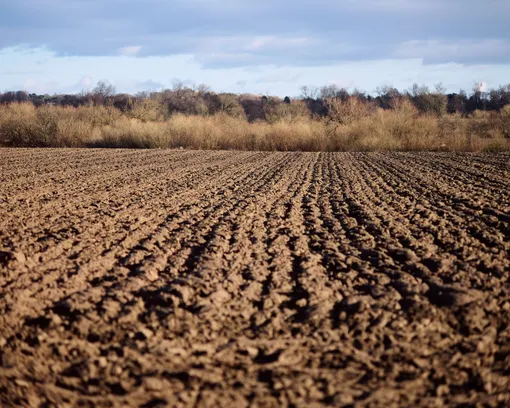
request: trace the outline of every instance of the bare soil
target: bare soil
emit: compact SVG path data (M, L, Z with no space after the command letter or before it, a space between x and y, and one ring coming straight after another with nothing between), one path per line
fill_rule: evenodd
M1 149L0 154L0 405L38 407L313 406L507 406L510 402L510 154L428 153L294 153L36 149Z

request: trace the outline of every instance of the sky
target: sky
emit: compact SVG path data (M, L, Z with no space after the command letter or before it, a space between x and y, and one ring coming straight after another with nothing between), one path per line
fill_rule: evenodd
M404 91L416 83L431 86L439 82L449 91L471 90L476 82L487 89L510 83L510 1L505 0L318 0L10 0L0 0L0 91L20 89L38 93L73 93L92 89L99 80L114 84L118 92L153 91L171 87L177 81L187 84L208 84L214 91L299 96L301 86L334 85L373 93L378 86L392 86Z

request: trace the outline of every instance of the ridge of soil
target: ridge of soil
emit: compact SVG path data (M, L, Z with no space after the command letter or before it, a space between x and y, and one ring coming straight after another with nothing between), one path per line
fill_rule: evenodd
M58 149L0 149L0 405L33 407L316 406L509 406L510 402L510 153L285 153L206 151Z

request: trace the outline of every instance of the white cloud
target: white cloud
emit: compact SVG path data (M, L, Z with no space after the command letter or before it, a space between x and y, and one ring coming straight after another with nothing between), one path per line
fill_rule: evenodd
M248 41L248 43L245 47L246 50L260 50L269 48L272 49L287 49L290 47L296 47L313 44L313 42L310 38L302 37L291 37L265 36L260 37L256 37Z
M226 54L243 52L246 53L261 53L280 50L289 51L294 48L294 49L305 46L310 46L317 42L317 40L309 37L299 36L285 36L269 35L267 36L209 36L195 39L194 44L196 48L196 54Z
M78 85L85 89L89 89L93 84L93 82L91 78L87 76L85 76L79 81Z
M427 62L436 62L440 61L455 62L455 61L464 62L489 60L494 61L507 59L510 55L510 41L498 39L488 39L486 40L468 40L448 41L440 40L410 41L404 42L397 46L393 54L394 57L401 58L420 58Z
M118 53L123 56L135 56L141 51L142 47L140 46L125 46L127 47L123 47L119 48Z
M36 48L45 45L59 56L134 56L138 57L217 53L231 54L249 52L261 57L249 59L251 64L265 64L269 60L278 65L294 64L302 66L345 61L393 58L397 56L438 60L445 53L448 61L456 61L456 55L461 55L462 61L468 60L486 63L510 62L510 57L475 49L479 54L458 53L450 47L433 53L424 41L417 45L409 40L437 39L447 43L465 41L470 38L481 42L491 38L510 42L507 26L510 4L509 0L490 0L487 7L481 7L479 1L471 0L263 0L175 0L171 2L163 0L129 0L129 7L122 7L127 0L18 0L9 2L4 0L5 6L0 14L0 49L24 44ZM224 66L231 66L233 58L229 57ZM339 45L343 43L349 45L346 51ZM216 60L216 66L221 66L221 61Z
M19 89L27 90L32 93L32 92L40 94L52 93L55 88L58 87L58 83L53 81L49 82L48 81L40 80L32 78L25 78L22 85Z
M294 74L287 70L280 71L273 74L263 76L255 80L255 83L259 84L264 83L270 83L291 84L296 84L300 77L300 73Z
M423 64L421 59L370 60L343 62L327 62L321 65L300 66L296 64L278 66L268 59L266 63L247 67L207 69L197 62L193 55L135 58L125 56L89 57L72 56L63 58L43 49L33 53L25 53L14 50L0 52L0 91L24 89L30 92L67 93L80 92L84 87L79 83L95 85L99 79L108 79L121 92L135 93L141 90L172 86L171 78L189 78L189 82L209 84L215 91L260 93L282 96L297 96L302 85L322 86L331 82L351 89L355 87L372 92L379 86L386 83L402 90L408 89L414 82L431 87L441 80L448 91L457 92L461 89L471 90L475 82L486 81L489 87L503 85L509 81L510 64L469 65L465 64ZM42 66L36 65L42 58L48 61ZM39 73L29 74L36 66ZM15 73L22 66L24 71Z

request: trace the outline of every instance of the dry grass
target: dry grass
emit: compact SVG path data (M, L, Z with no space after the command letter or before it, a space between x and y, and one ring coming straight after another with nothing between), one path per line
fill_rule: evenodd
M78 108L46 106L36 108L30 104L12 104L0 107L0 144L15 146L44 146L67 147L92 146L138 148L174 148L207 149L324 151L379 150L449 150L453 151L510 150L510 106L505 107L501 113L476 112L469 119L456 115L434 116L420 115L414 106L405 100L390 110L375 109L350 100L343 104L336 102L330 104L330 115L324 119L314 119L305 114L296 114L287 107L283 113L272 111L271 121L248 122L242 118L223 113L210 116L190 116L175 114L167 119L156 104L142 104L136 107L127 115L112 107L82 107Z
M35 147L76 147L85 146L98 141L101 137L101 128L114 122L116 118L120 118L122 114L117 110L112 108L98 107L82 107L78 108L66 107L57 107L46 105L36 108L31 103L20 103L0 107L0 143L7 145Z

